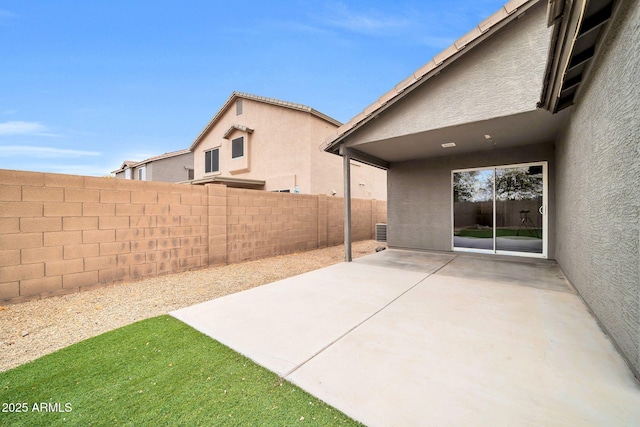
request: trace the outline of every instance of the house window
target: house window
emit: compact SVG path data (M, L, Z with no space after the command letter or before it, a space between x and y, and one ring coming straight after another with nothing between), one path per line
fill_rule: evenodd
M219 148L205 151L205 173L219 172Z
M238 99L236 102L236 115L241 115L243 112L243 106L242 99Z
M146 167L142 167L138 169L138 179L142 181L146 180Z
M188 178L186 179L190 180L194 180L195 173L194 175L194 169L191 169L187 168Z
M132 169L128 168L126 169L125 170L125 179L132 179L132 175L131 170Z
M236 158L243 157L244 155L244 137L238 137L240 138L233 139L232 142L232 158Z

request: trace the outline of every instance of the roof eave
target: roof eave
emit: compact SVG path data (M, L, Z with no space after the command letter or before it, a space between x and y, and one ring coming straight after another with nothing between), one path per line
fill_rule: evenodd
M125 160L122 164L120 168L114 171L110 172L110 173L114 174L122 172L129 168L135 167L139 162L133 161Z
M179 182L183 184L198 185L213 184L217 183L231 185L239 185L249 187L258 187L266 185L264 180L240 178L221 176L216 176L212 177L209 177L193 180Z
M411 75L349 121L342 126L346 128L341 134L339 130L328 138L323 149L328 152L339 155L339 147L352 134L395 104L448 66L453 63L473 48L521 16L541 0L511 0L495 13L480 23L471 31L460 38L451 46L441 52Z
M576 0L570 3L563 0L555 0L549 8L548 24L554 26L540 100L538 106L554 113L572 105L578 97L592 64L596 61L601 50L600 46L610 27L609 23L618 13L624 1L606 0L598 2L592 2L585 0Z
M254 132L254 129L249 128L245 126L241 125L233 124L223 135L223 139L228 139L231 134L235 131L245 132L246 133L250 134Z
M223 105L216 113L196 138L189 148L192 152L204 137L211 129L218 119L238 96L238 92L233 92L232 94Z
M572 35L576 33L580 22L580 12L581 8L575 6L579 3L582 7L586 4L586 0L580 0L567 5L564 0L555 0L550 6L548 10L548 25L554 27L550 45L549 54L541 94L541 99L538 106L554 113L558 111L559 95L562 86L564 71L566 68L575 42ZM562 2L562 6L558 5Z
M272 98L268 98L235 91L232 94L223 105L216 113L190 146L189 150L193 151L205 136L213 127L218 120L236 99L241 98L269 104L308 113L332 124L339 127L343 124L341 122L310 107L301 104L297 104Z

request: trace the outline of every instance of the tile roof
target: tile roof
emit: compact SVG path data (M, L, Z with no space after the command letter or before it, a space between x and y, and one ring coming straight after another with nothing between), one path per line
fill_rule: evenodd
M177 151L165 153L161 155L156 156L140 161L135 161L125 160L122 165L120 169L110 172L113 173L117 173L121 172L127 168L131 168L135 167L155 161L177 156L189 153L190 152L189 148Z
M161 160L167 158L173 157L189 153L191 151L188 149L183 149L177 151L165 153L164 154L149 158L137 163L136 166L154 161Z
M193 150L204 136L213 126L224 113L232 104L237 99L246 99L296 110L306 112L335 125L339 127L342 123L308 106L281 100L259 96L241 92L234 91L232 94L217 112L194 141L190 147L190 150Z
M340 127L325 140L324 149L331 152L341 140L387 107L401 98L407 93L425 81L462 55L464 49L471 44L477 44L541 0L511 0L500 9L477 25L477 26L457 40L450 46L436 55L428 62L419 68L415 72L399 83L391 90L384 94L376 101Z
M248 133L253 133L254 129L252 129L246 126L235 124L234 124L227 130L223 136L223 138L227 139L230 134L235 130L237 130Z

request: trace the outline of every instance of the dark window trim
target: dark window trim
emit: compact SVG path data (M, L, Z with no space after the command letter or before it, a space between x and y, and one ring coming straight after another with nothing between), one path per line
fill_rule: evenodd
M220 154L219 156L220 150L219 148L220 147L205 151L205 173L214 173L220 171ZM214 159L216 168L214 169ZM216 153L214 156L214 150Z
M241 137L235 138L233 139L231 143L232 147L232 159L241 158L245 156L245 140L244 136L239 136ZM237 151L237 147L241 147L241 151L239 154ZM241 142L238 145L237 142Z

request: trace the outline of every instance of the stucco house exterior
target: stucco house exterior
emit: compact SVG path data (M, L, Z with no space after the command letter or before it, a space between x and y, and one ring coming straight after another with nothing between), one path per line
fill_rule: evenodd
M193 178L193 153L187 149L166 153L146 159L142 161L133 161L125 160L119 169L111 172L117 179L126 179L171 182L182 182Z
M390 247L437 251L463 251L554 259L597 318L635 374L640 378L640 57L640 4L632 0L513 0L338 129L325 143L326 151L342 155L345 169L356 159L388 170L388 243Z
M338 121L311 108L303 105L239 92L234 92L197 137L190 148L194 156L194 178L191 184L220 183L234 187L307 194L343 195L342 160L322 150L324 140L342 124ZM354 162L352 180L353 184L352 197L364 199L386 200L386 170Z

